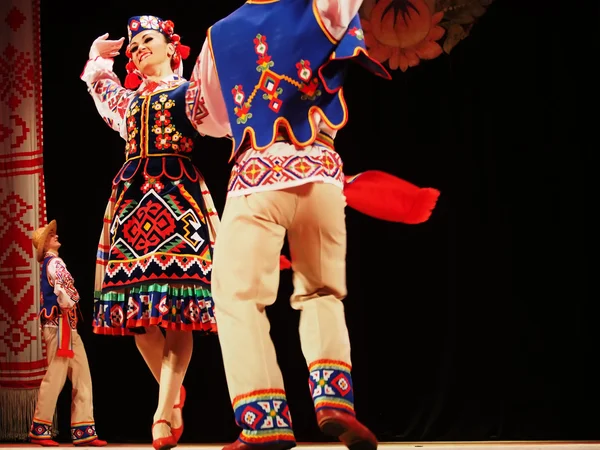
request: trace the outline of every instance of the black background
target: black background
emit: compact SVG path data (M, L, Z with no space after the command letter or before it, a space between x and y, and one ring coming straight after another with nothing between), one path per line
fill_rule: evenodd
M594 118L599 116L591 95L595 93L597 52L587 49L597 42L597 9L578 1L548 2L496 0L467 37L450 53L404 72L394 71L390 83L352 69L346 88L351 120L335 141L349 175L368 169L385 170L422 186L436 187L443 193L429 222L416 226L380 222L348 209L348 297L345 302L352 347L357 415L383 440L600 439L600 391L598 387L596 306L589 291L593 258L588 222L596 202L590 199ZM128 17L148 13L173 20L183 43L193 48L184 70L188 78L208 26L235 9L240 1L103 1L73 9L43 0L41 14L46 195L48 219L57 219L63 255L81 294L84 319L79 328L87 349L93 380L98 435L112 442L150 442L150 427L159 389L130 338L92 335L91 324L95 254L111 180L123 161L123 140L102 122L80 77L92 39L108 31L112 39L125 36ZM194 353L185 382L189 395L184 411L186 430L181 442L231 442L237 436L216 337L195 336ZM283 272L278 302L268 310L298 441L325 441L316 426L307 384L307 371L297 337L298 313L290 309L291 273ZM224 207L230 145L228 141L203 137L194 159L206 179L219 211ZM68 441L70 391L65 388L59 400L60 441ZM123 80L125 56L118 57L114 68Z

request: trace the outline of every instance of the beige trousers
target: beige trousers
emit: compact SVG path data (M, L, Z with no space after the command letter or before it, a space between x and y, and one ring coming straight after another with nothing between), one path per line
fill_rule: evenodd
M92 384L88 361L83 343L77 331L72 329L72 343L74 358L56 356L58 344L58 328L52 327L43 327L43 334L46 345L48 364L48 369L41 383L32 425L29 435L30 439L51 439L52 429L51 431L52 420L59 395L63 388L67 377L71 380L72 386L71 419L71 436L73 443L81 444L96 439L95 423L93 415Z
M279 257L287 231L292 263L294 290L291 300L292 307L301 311L299 331L302 349L309 371L309 383L316 409L331 407L354 413L350 363L350 346L342 300L346 295L345 260L346 252L345 201L342 189L330 184L312 183L289 189L256 193L227 199L215 247L212 284L219 335L227 381L237 423L243 429L239 440L253 444L272 444L276 441L294 441L281 372L269 332L270 326L264 307L275 303L279 282Z

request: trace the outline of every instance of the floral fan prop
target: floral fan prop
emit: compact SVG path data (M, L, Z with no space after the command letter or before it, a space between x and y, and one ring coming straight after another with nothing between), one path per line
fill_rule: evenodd
M470 30L478 18L484 14L493 0L365 0L359 12L365 36L365 42L371 57L382 63L386 63L391 70L399 69L404 71L419 64L421 60L434 59L444 52L449 53L456 44L469 35Z

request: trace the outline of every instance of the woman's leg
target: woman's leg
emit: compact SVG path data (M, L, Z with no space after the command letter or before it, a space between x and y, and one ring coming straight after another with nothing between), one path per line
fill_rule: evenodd
M158 406L154 416L154 422L162 419L170 422L173 428L178 428L181 424L181 409L172 410L178 399L181 387L184 378L191 359L193 344L193 339L192 332L187 331L167 330L166 335L163 354L161 360L159 396ZM153 439L170 436L171 431L166 424L160 423L153 428ZM178 423L171 422L172 417L178 415Z
M153 375L156 380L160 385L161 370L166 342L165 338L158 326L151 326L144 329L147 331L143 334L136 334L135 337L136 346ZM174 428L181 427L182 419L181 409L173 409L170 421ZM178 390L175 404L180 403L180 394Z

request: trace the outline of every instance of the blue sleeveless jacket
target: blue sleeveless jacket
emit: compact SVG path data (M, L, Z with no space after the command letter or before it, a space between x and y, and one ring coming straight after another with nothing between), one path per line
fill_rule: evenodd
M311 118L316 111L331 129L341 129L347 121L347 109L343 96L342 88L348 63L357 62L371 72L386 79L392 78L383 66L368 56L359 17L355 16L341 39L337 41L325 28L314 0L250 0L227 17L219 21L208 30L208 37L232 131L233 144L232 159L245 141L258 151L269 147L275 140L280 128L285 128L292 143L304 147L313 143L319 131Z

